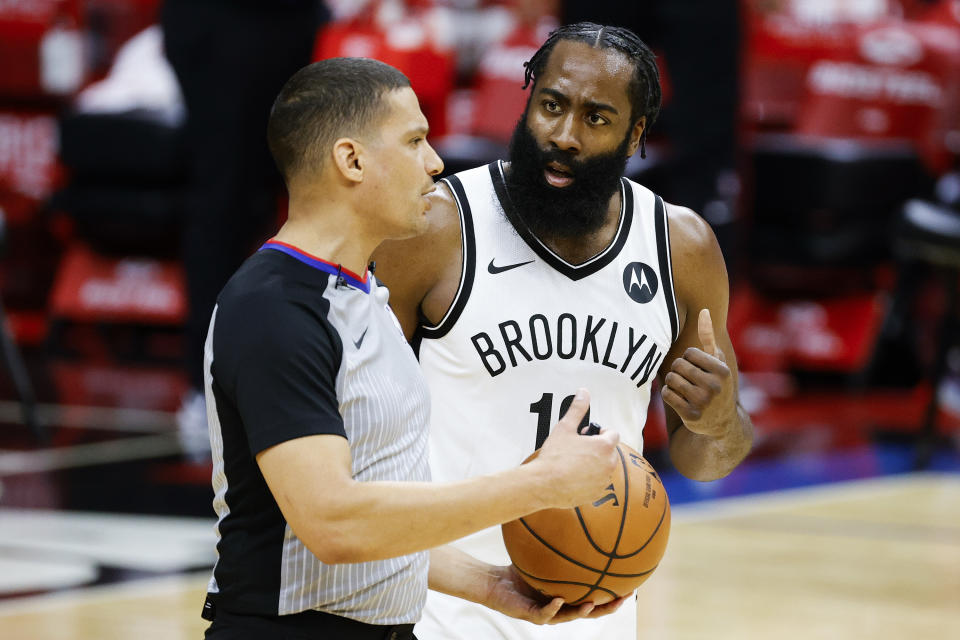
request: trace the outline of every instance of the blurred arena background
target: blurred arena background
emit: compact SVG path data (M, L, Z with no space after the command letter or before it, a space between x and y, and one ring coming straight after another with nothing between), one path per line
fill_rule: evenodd
M631 159L627 175L702 214L718 233L731 276L730 329L742 371L742 398L758 429L755 451L731 477L707 485L686 481L670 468L661 413L653 410L645 433L646 455L660 471L674 506L674 528L664 563L638 593L643 638L956 638L960 632L960 352L956 302L960 275L960 0L675 0L628 3L544 0L328 0L312 59L341 55L375 57L402 69L412 80L449 173L501 158L525 100L522 66L555 25L581 19L633 27L657 49L666 91L662 121L651 130L647 160ZM0 0L0 617L0 638L200 638L202 594L215 556L206 419L192 394L184 333L189 307L181 238L189 211L186 109L176 75L164 55L160 0ZM278 196L266 226L276 228L286 207Z

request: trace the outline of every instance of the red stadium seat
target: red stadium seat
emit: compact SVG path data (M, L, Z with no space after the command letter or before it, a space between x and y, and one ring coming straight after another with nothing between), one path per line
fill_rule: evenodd
M374 58L396 67L408 77L419 99L421 108L430 123L432 137L441 137L446 131L445 107L447 98L453 88L455 68L454 52L440 50L430 40L424 29L415 21L404 21L390 26L388 30L379 29L370 19L363 18L351 22L329 23L319 32L313 56L314 60L336 57L363 57Z

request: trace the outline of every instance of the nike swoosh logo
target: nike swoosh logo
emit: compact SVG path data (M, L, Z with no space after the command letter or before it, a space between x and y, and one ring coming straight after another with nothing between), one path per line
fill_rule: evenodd
M498 266L500 267L494 265L494 259L491 259L487 269L490 274L497 274L519 267L532 263L534 260L503 266Z
M359 350L361 346L367 332L368 328L364 330L364 331L358 339L354 341L355 347Z

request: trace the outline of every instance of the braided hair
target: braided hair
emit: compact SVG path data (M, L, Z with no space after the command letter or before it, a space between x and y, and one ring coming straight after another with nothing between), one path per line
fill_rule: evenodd
M596 48L613 48L625 54L634 65L634 72L629 88L633 124L645 116L646 120L640 143L641 158L645 158L645 141L648 131L658 116L661 105L661 90L659 74L654 53L638 36L628 29L614 26L605 26L589 22L565 25L553 31L537 52L525 64L525 81L523 89L536 82L557 42L564 40L585 42Z

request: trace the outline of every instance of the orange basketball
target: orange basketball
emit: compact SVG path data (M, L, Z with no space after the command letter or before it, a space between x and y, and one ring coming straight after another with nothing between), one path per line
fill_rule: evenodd
M659 564L667 544L670 526L670 510L668 498L658 475L651 465L631 447L621 443L618 447L620 462L605 496L592 503L571 509L554 509L544 510L502 525L503 537L512 562L528 584L547 596L561 597L569 604L579 604L587 601L602 604L631 592L648 578Z

